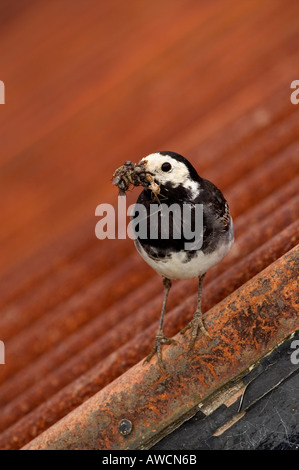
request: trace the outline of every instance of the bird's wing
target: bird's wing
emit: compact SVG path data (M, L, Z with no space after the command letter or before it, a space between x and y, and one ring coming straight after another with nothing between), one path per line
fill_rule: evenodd
M197 203L201 202L204 206L204 211L206 214L213 213L216 218L216 221L220 224L221 230L225 231L229 228L230 222L230 213L229 206L221 191L211 182L203 179L202 182L202 190L199 195L196 201Z

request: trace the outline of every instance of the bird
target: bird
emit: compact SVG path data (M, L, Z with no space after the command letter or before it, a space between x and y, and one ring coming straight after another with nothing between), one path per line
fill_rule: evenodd
M191 355L200 330L207 337L212 338L204 325L201 307L203 280L208 270L220 262L230 250L234 241L234 234L233 223L228 204L221 191L211 182L201 177L191 163L184 156L172 151L160 151L151 154L141 159L138 165L150 179L151 184L145 185L137 200L137 207L141 206L145 208L146 214L146 222L151 231L144 236L137 233L134 241L137 250L146 263L162 277L164 288L164 295L159 324L153 349L146 358L144 362L149 362L156 354L159 367L165 371L162 355L162 345L174 343L174 339L165 337L163 330L163 323L169 294L173 280L189 279L198 278L197 308L194 313L193 318L181 332L183 334L190 328L191 332L189 346L187 355ZM195 244L190 249L186 249L186 243L191 241L184 234L184 227L185 221L182 214L186 206L191 207L191 225L195 228L198 214L195 210L197 206L202 208L202 234L201 243ZM179 220L175 220L175 214L169 213L169 227L167 237L163 231L161 220L164 212L158 208L170 208L175 206L181 209ZM181 235L173 236L172 230L176 224L181 226ZM133 223L139 221L137 214L133 213L130 218Z

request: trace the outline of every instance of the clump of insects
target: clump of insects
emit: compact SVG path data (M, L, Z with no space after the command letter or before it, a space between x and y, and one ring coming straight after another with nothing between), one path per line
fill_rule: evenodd
M130 161L126 161L121 167L117 168L113 175L112 184L118 187L120 196L125 196L127 191L130 189L130 186L143 186L149 188L152 192L155 198L159 201L158 196L160 192L160 185L155 182L151 174L147 173L144 168L141 161L138 165Z

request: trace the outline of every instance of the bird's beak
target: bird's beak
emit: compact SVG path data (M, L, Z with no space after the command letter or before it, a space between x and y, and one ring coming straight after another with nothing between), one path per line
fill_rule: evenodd
M129 190L130 186L142 186L146 188L149 187L151 188L153 182L153 178L151 174L147 172L147 160L141 160L138 164L134 164L134 163L130 161L126 161L125 164L120 167L115 171L113 175L112 184L118 187L120 195L124 195Z
M143 159L138 162L139 163L135 166L135 170L137 173L141 173L143 177L141 178L142 184L144 187L148 187L151 184L152 180L152 173L147 170L148 164L147 160L143 160Z
M147 163L149 163L145 160L141 160L136 164L135 168L139 168L144 172L146 172L147 167Z
M138 164L135 166L141 168L143 172L146 172L144 173L149 174L153 176L153 174L150 170L149 172L148 166L148 162L145 158L145 160L140 160Z

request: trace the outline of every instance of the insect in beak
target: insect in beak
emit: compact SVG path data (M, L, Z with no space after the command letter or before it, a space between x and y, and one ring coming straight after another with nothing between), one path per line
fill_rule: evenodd
M120 167L114 172L113 177L112 184L118 187L120 196L125 196L127 191L130 189L130 186L142 186L151 189L155 198L156 198L160 192L160 185L155 182L153 176L148 172L146 172L146 161L141 160L137 165L130 161L127 161Z
M126 161L125 163L114 172L113 177L112 184L118 187L120 196L125 196L127 191L130 189L130 186L137 186L141 185L144 186L148 185L146 178L146 175L144 165L140 164L142 163L136 164L130 161Z

